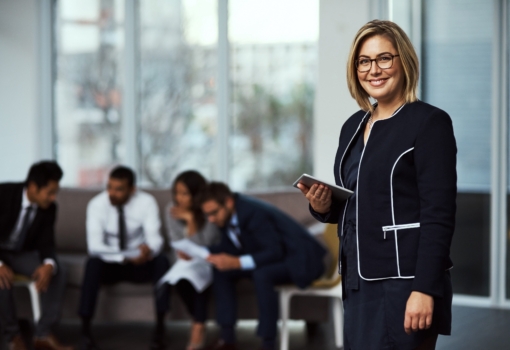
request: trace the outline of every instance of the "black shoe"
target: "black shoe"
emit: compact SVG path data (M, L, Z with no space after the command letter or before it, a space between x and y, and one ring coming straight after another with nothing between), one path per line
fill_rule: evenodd
M157 331L153 333L153 334L150 346L150 350L164 350L166 349L166 345L164 333L165 332Z
M82 336L82 338L80 342L79 350L101 350L97 345L92 337L93 336Z
M234 343L226 343L222 340L220 339L211 344L207 347L206 346L205 350L238 350L238 348L236 344Z

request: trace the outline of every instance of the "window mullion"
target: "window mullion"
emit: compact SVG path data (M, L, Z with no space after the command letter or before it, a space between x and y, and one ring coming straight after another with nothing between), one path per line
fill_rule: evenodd
M53 31L54 21L54 0L41 0L39 3L39 11L40 25L38 45L39 59L39 131L39 157L47 159L55 159L56 155L54 144L55 137L54 108L54 66L53 62L57 59L54 50L54 35Z
M125 25L124 23L125 32L123 76L124 76L122 103L122 139L124 143L125 154L123 158L126 165L138 170L139 166L138 152L137 121L138 93L137 95L138 59L138 43L137 28L138 0L126 0L125 5Z
M230 89L229 83L230 79L229 49L228 26L228 0L218 0L218 88L217 92L218 96L218 131L217 136L218 164L218 178L222 181L228 182L229 172L229 119Z

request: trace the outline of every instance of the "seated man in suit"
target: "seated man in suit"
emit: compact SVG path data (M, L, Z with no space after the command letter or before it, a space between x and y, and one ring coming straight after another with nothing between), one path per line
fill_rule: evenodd
M102 284L112 284L122 281L141 283L153 282L154 287L154 293L157 323L150 349L164 349L164 322L165 316L169 309L169 291L167 285L157 288L156 284L170 267L167 257L161 252L163 241L160 231L160 225L159 209L153 196L136 189L134 172L127 167L119 166L111 171L106 190L94 197L88 204L86 222L88 251L90 256L87 262L82 287L79 314L82 319L82 349L98 349L91 335L91 321L93 317L98 293Z
M42 315L36 326L34 344L34 349L72 349L61 345L52 334L52 329L59 321L63 296L66 283L65 272L56 257L55 248L54 227L57 209L55 202L63 172L56 162L49 161L43 161L33 165L30 169L25 183L6 183L0 184L0 321L3 335L9 343L9 349L27 349L20 335L16 316L12 286L14 274L26 275L35 280L37 289L40 293L42 309Z
M236 349L234 329L237 317L236 312L235 282L243 277L254 280L259 312L258 336L262 338L262 350L274 350L277 332L277 323L279 311L277 293L274 289L276 285L293 283L303 288L322 275L325 269L323 258L326 253L325 249L309 234L307 230L282 211L270 205L247 196L231 192L227 185L213 181L200 193L200 201L202 209L209 221L217 225L222 231L221 242L216 246L209 247L210 254L207 260L215 266L214 275L214 287L217 315L217 321L221 327L221 339L208 348L212 350L225 350Z

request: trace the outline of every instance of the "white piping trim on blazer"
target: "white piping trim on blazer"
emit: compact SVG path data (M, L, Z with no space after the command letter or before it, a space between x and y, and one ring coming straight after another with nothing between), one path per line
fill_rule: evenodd
M396 230L404 229L415 228L420 227L420 223L413 223L409 224L404 224L387 226L383 226L382 228L383 232L391 231Z
M369 133L359 161L356 191L356 198L357 196L356 205L356 235L357 251L358 269L358 273L361 278L365 280L370 281L390 279L410 279L415 277L413 276L408 277L406 276L401 276L399 271L399 276L376 278L369 279L362 276L360 266L359 241L358 228L359 230L358 221L358 209L359 199L358 195L359 179L359 175L364 152L369 141L370 135L374 128L377 122L387 120L391 118L397 114L405 105L405 104L398 109L388 118L377 120L372 124L372 128L369 131ZM398 255L397 257L397 263L398 261ZM345 214L346 207L344 211Z
M404 155L413 150L414 150L414 146L404 152L398 157L393 166L392 169L390 177L390 188L391 202L391 206L392 218L393 226L396 226L395 223L394 205L393 194L393 176L394 170L398 162ZM400 271L399 261L398 242L397 229L394 229L395 246L397 259L397 268L399 277L402 277ZM384 239L386 239L386 232L383 227L384 235Z

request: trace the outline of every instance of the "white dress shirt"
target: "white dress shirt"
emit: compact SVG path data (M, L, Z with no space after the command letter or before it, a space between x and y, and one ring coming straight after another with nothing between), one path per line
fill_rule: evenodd
M28 208L32 208L28 222L30 226L34 220L38 207L35 203L30 202L28 198L26 188L22 192L22 203L20 211L17 221L7 243L6 248L9 249L13 249L16 245L18 241L22 228L24 219L27 212ZM43 264L49 264L53 266L55 273L56 271L56 263L52 258L44 259ZM4 264L0 261L0 267Z
M107 191L102 192L93 198L89 203L87 209L87 217L86 221L88 253L92 256L99 256L103 261L118 262L122 262L124 257L136 257L139 250L140 245L145 244L149 247L153 256L159 253L163 244L163 240L160 234L161 222L160 224L159 209L157 203L153 196L142 191L136 190L124 206L124 214L126 225L126 250L122 252L119 247L119 215L118 208L111 204Z

